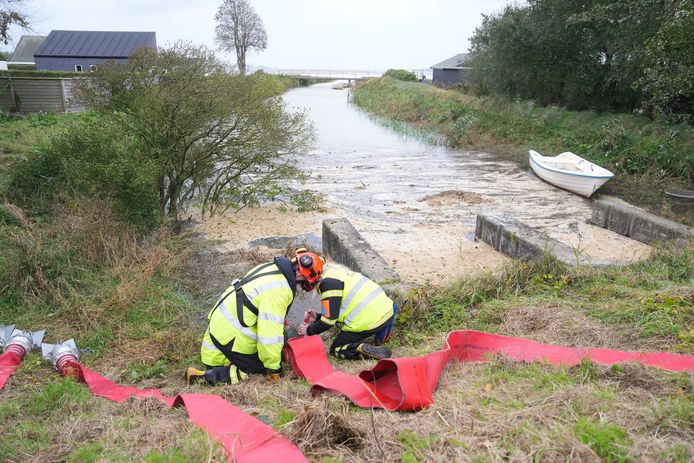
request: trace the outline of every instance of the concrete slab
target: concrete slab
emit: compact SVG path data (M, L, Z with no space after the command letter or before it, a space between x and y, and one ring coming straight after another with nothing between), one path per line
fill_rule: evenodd
M594 201L591 222L595 224L644 243L649 244L657 242L673 242L677 245L686 246L694 236L694 229L684 225L655 215L630 205L612 200L601 199Z
M591 258L575 253L571 247L552 238L541 232L507 216L492 214L479 214L477 218L475 234L476 238L489 244L497 250L510 257L525 260L539 259L546 253L551 253L559 260L569 265L587 265L600 267L617 264L624 264L624 262L612 261Z

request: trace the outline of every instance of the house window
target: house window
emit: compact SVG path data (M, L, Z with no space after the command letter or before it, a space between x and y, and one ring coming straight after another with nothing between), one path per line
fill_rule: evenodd
M82 72L82 65L75 65L75 72Z
M97 65L93 64L91 65L90 66L90 71L93 72L97 71L98 67Z

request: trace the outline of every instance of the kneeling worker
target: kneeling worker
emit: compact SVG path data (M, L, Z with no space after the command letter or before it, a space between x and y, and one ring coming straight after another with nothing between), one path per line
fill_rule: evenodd
M208 315L209 326L204 335L201 348L201 359L208 371L186 368L185 379L188 384L205 382L211 385L218 383L228 383L235 384L253 374L263 374L272 381L279 380L281 369L281 355L284 344L284 323L286 315L295 297L297 284L306 292L312 291L322 275L324 261L321 257L302 248L297 250L293 259L278 256L271 262L257 266L247 273L241 280L237 280L224 292Z
M370 358L380 359L391 357L391 350L381 345L388 340L398 308L379 285L361 274L330 265L327 266L317 287L317 291L321 296L322 313L315 322L299 324L298 330L299 334L312 335L320 334L337 324L341 326L341 331L335 338L330 348L330 353L339 358L349 359ZM373 343L366 342L367 338L374 336Z

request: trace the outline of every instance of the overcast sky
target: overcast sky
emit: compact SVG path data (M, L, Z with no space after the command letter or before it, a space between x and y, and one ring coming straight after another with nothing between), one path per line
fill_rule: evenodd
M249 65L288 69L331 69L380 70L389 68L424 69L455 54L467 51L472 33L481 22L481 14L499 11L510 0L249 0L263 21L268 35L268 47L264 52L247 55ZM52 30L121 30L154 31L160 46L182 39L214 48L214 15L222 0L24 0L24 9L29 14L34 34L46 35ZM13 30L14 42L4 48L12 50L23 31ZM227 54L226 59L233 60L233 56Z

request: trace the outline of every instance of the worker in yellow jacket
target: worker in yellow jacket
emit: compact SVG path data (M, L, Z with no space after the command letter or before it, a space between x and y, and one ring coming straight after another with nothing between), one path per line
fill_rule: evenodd
M286 315L295 297L297 284L306 292L313 290L322 275L324 262L323 258L302 248L297 250L293 258L277 257L271 262L256 266L241 279L234 282L222 295L208 314L209 325L204 335L201 347L201 360L208 370L204 371L193 368L186 368L185 379L188 384L205 382L212 385L218 383L237 383L252 374L263 374L273 381L280 380L282 350L285 342L284 323Z
M311 323L307 321L298 327L298 333L302 335L316 335L328 330L336 324L341 327L330 348L330 353L339 358L349 359L370 358L380 359L391 357L391 351L383 345L389 338L398 308L378 284L358 273L329 264L316 288L321 297L321 314ZM373 337L373 342L367 342L369 337Z

